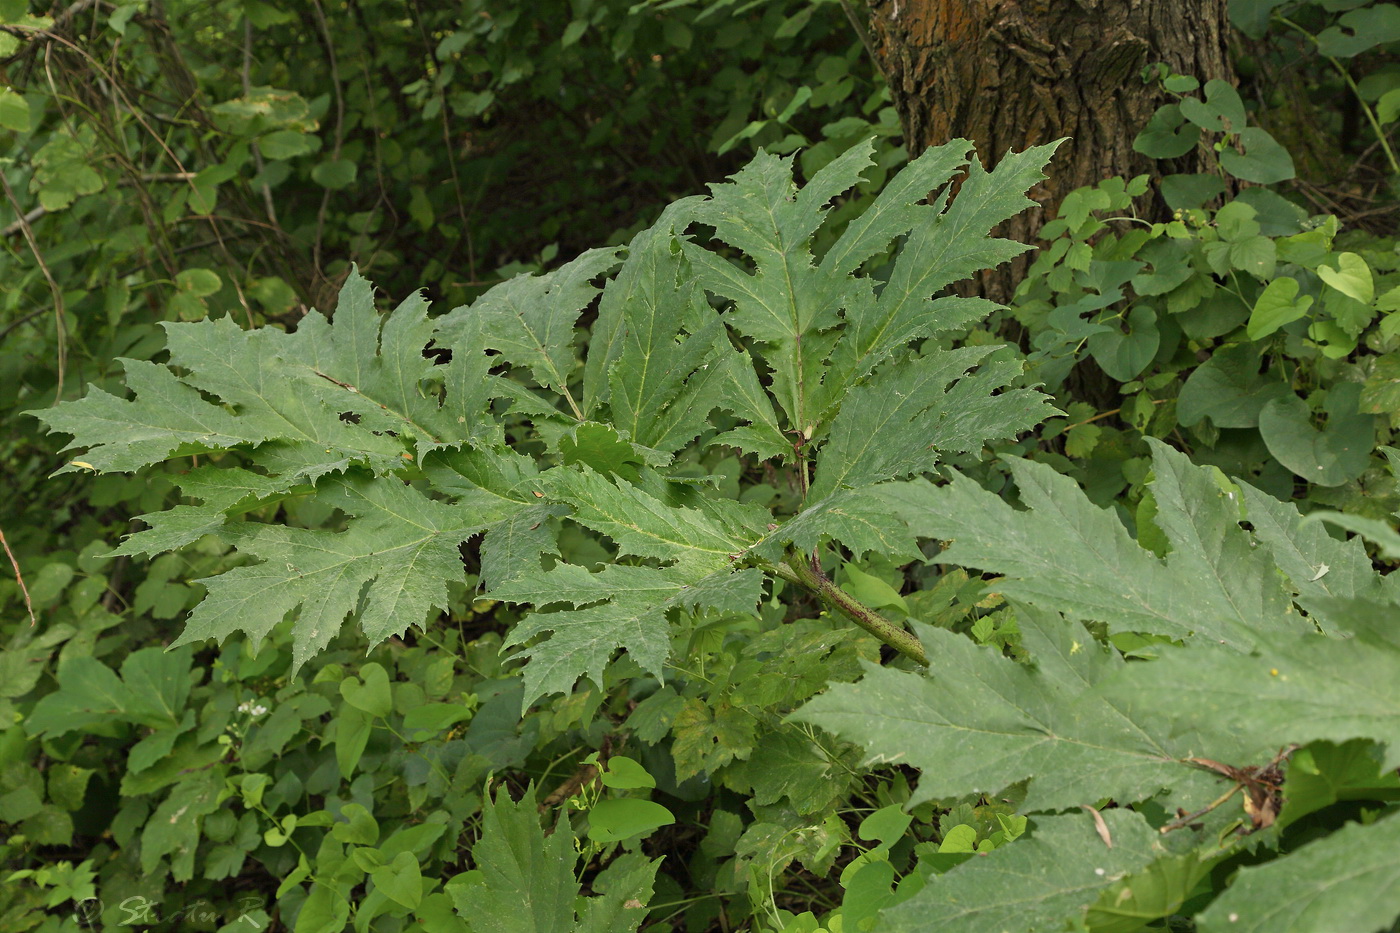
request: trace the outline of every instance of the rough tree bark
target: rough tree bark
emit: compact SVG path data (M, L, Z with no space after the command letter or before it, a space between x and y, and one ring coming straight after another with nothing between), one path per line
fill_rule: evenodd
M959 136L973 140L985 165L1009 151L1070 136L1050 165L1050 178L1031 195L1043 208L1023 213L997 232L1028 243L1067 192L1115 174L1132 176L1147 171L1153 163L1132 150L1132 140L1162 100L1160 91L1139 78L1144 65L1165 60L1175 71L1205 80L1233 78L1227 51L1227 0L870 0L871 45L890 86L911 155ZM1023 260L985 275L975 290L996 300L1004 300L1026 264ZM1204 152L1177 161L1172 171L1202 171L1207 169ZM1146 198L1138 210L1153 214L1156 207Z

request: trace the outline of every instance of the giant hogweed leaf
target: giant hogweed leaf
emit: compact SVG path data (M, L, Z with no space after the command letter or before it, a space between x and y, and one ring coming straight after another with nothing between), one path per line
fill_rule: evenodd
M428 609L447 605L447 581L462 579L463 571L458 546L484 524L471 510L429 499L410 486L357 473L322 480L317 487L318 498L352 516L342 532L253 523L227 524L222 532L242 551L263 561L197 581L208 587L208 596L194 609L176 646L243 631L259 641L291 611L298 610L293 627L293 673L331 641L348 616L355 616L372 645L425 620Z
M419 295L410 296L382 320L374 305L372 286L356 273L343 286L332 322L316 313L308 314L288 337L282 355L290 365L308 367L312 373L300 373L301 380L318 388L332 407L358 415L361 427L415 438L430 445L442 442L437 399L425 396L418 384L433 371L433 364L422 352L432 338L434 324L426 315L428 303ZM239 405L256 405L254 392L244 401L237 368L230 361L208 356L208 347L183 335L171 339L172 358L190 360L199 386Z
M847 386L855 384L893 353L913 340L965 326L989 313L997 306L985 300L953 297L930 298L946 286L1011 259L1030 248L1023 244L985 235L995 226L1034 204L1025 192L1045 177L1041 171L1059 142L1007 154L990 174L974 157L956 198L942 212L917 218L877 300L855 302L845 313L847 327L831 358L831 367L812 409L822 414L838 403ZM969 145L963 140L955 140L923 155L914 165L928 159L930 181L946 168L944 150L966 153Z
M929 200L935 191L950 181L965 166L972 144L964 139L954 139L940 146L927 150L907 165L888 182L872 204L859 216L851 220L836 242L821 259L821 267L832 276L853 275L867 261L888 248L890 244L916 227L935 222L941 205L935 200Z
M547 493L572 506L571 520L614 539L622 554L675 562L708 570L728 564L731 557L743 551L751 542L735 535L712 517L693 509L675 507L630 484L616 484L584 466L581 470L555 470L543 478Z
M164 511L137 516L150 528L131 535L107 556L146 554L153 555L177 549L207 534L217 534L230 516L250 510L266 503L285 490L285 484L278 479L237 468L216 467L205 465L180 475L177 481L183 495L203 500L200 506L176 505Z
M1211 797L1211 781L1196 779L1178 760L1190 750L1175 738L1170 720L1145 721L1097 695L1091 688L1128 666L1119 654L1100 648L1082 627L1054 615L1024 609L1017 613L1024 644L1035 664L1020 664L963 636L922 626L918 631L932 663L926 672L910 672L869 665L860 683L836 685L793 714L865 747L869 761L896 761L918 767L922 773L910 804L976 793L995 794L1017 782L1030 780L1024 807L1028 812L1065 810L1109 796L1124 803L1145 799L1174 784L1192 785L1191 796Z
M733 446L762 460L791 458L795 451L790 439L785 437L770 398L758 379L752 358L746 350L736 351L725 370L726 381L722 388L723 398L722 407L749 423L732 429L714 438L710 444Z
M591 599L608 601L580 609L533 612L517 624L506 642L506 647L521 645L546 632L550 638L521 650L518 656L529 661L524 671L525 687L522 708L546 694L570 691L580 676L587 676L600 685L605 667L619 648L643 669L662 678L670 649L669 610L676 609L714 608L742 612L754 612L760 597L762 575L754 569L731 573L724 569L702 576L681 573L669 568L611 567L592 575L602 578L595 582L559 579L567 565L560 565L540 580L546 586L557 584L557 593L518 591L511 585L491 595L509 601L525 601L526 594L541 597L538 605ZM623 580L616 570L634 570L633 578Z
M74 434L73 447L88 447L83 461L99 471L129 471L176 456L244 448L254 463L279 480L281 490L360 463L380 474L401 466L406 449L421 455L434 447L478 436L492 389L477 348L464 348L442 375L455 386L470 387L470 397L442 400L420 389L422 381L440 375L421 352L433 333L422 299L410 298L385 320L375 312L368 283L354 271L344 286L332 324L315 311L306 316L292 335L269 327L245 332L228 319L166 325L170 357L168 366L133 362L126 368L134 399L121 399L94 388L84 399L34 413L52 429Z
M635 443L672 454L709 428L708 415L719 405L728 380L727 371L740 355L728 350L727 334L719 316L710 309L698 287L684 290L686 304L703 323L681 342L676 339L674 320L653 316L637 321L638 314L627 314L622 354L610 372L610 398L614 425Z
M128 386L136 395L136 400L125 400L92 385L83 399L32 413L50 429L75 436L63 451L87 447L81 462L100 472L130 472L174 456L219 451L242 445L254 445L281 435L282 424L258 419L243 419L206 399L164 366L144 361L122 360ZM81 468L70 463L63 471Z
M1104 696L1135 720L1171 723L1193 756L1228 762L1263 763L1286 745L1326 740L1338 743L1359 737L1386 744L1381 768L1388 771L1400 766L1400 649L1372 638L1331 638L1314 634L1274 637L1249 654L1219 650L1217 646L1164 647L1160 658L1148 664L1133 665L1130 673L1102 686Z
M817 473L804 509L769 535L755 548L759 554L775 560L789 541L806 553L825 539L837 541L857 554L876 551L905 560L920 559L913 534L903 517L899 491L886 482L933 470L945 454L971 451L999 436L1010 436L1031 428L1052 412L1048 397L1036 390L1007 388L1022 372L1023 364L1000 347L971 347L937 351L888 369L850 392L817 456Z
M859 487L934 469L943 453L978 449L990 439L1015 435L1032 428L1054 411L1047 396L1035 390L1005 388L1022 371L1021 361L1004 357L972 373L972 368L1000 347L966 347L931 353L890 369L849 393L818 456L816 478L808 495L815 502L843 487Z
M945 212L946 199L927 205L920 203L964 165L969 143L959 139L925 153L903 170L865 215L853 222L818 264L814 264L806 241L824 222L826 205L857 182L869 161L869 145L855 147L817 173L801 190L792 181L791 160L762 155L725 185L712 186L712 196L694 207L694 219L715 226L716 238L744 252L755 265L751 273L691 243L685 249L705 288L736 303L727 319L737 331L759 342L772 374L773 392L787 418L787 430L814 435L832 414L845 391L909 341L967 324L993 309L989 302L956 298L928 301L937 290L982 268L1009 259L1027 247L984 236L991 227L1030 205L1024 190L1042 178L1038 171L1054 147L1042 147L1009 157L991 176L974 163L959 200ZM865 261L905 234L910 235L890 283L876 296L871 279L851 277Z
M332 323L315 311L305 316L291 335L268 327L246 332L227 319L166 327L171 364L190 371L184 381L236 408L241 418L278 427L267 443L254 450L253 461L289 482L308 482L360 462L381 473L394 468L405 449L422 452L468 435L466 424L451 423L439 410L439 399L425 395L418 386L434 367L421 353L431 334L424 301L414 296L404 301L394 313L382 318L374 309L370 284L354 272L343 287ZM378 356L382 328L385 351L400 359Z
M759 385L749 354L732 348L719 314L710 307L676 237L676 228L687 223L700 198L689 198L671 204L652 227L636 235L628 247L628 259L603 291L584 366L583 412L594 417L606 402L611 409L612 425L631 441L646 448L673 453L709 427L708 414L719 406L752 423L729 433L722 441L769 458L790 449L782 436L769 396Z
M516 625L505 646L520 646L547 632L550 637L520 650L519 657L526 658L524 706L544 694L569 691L581 675L600 683L608 661L620 647L644 669L662 677L671 643L667 613L674 608L710 608L752 612L758 601L763 577L755 570L732 572L733 563L752 541L738 530L745 526L740 514L700 499L708 508L689 508L665 501L618 477L616 483L586 467L553 470L539 478L548 497L571 507L570 520L612 538L622 555L660 560L664 567L611 565L592 573L576 565L560 563L548 572L511 580L490 592L491 597L543 607L563 603L585 608L534 612Z
M1268 550L1279 569L1288 577L1292 590L1303 600L1325 600L1329 598L1382 600L1385 596L1384 578L1377 575L1360 539L1342 541L1335 538L1318 522L1304 523L1296 505L1280 501L1242 482L1240 487L1246 507L1247 517L1256 537ZM1307 602L1315 619L1330 619L1330 613L1315 602Z
M1243 517L1238 487L1225 482L1217 470L1192 464L1184 454L1155 439L1148 440L1153 456L1153 476L1151 487L1157 502L1156 522L1172 547L1166 561L1176 574L1194 579L1193 591L1227 618L1255 628L1255 634L1313 631L1312 625L1293 611L1270 555L1257 549L1257 543L1239 524Z
M1391 816L1368 826L1350 822L1341 829L1268 863L1241 868L1231 885L1198 916L1198 931L1205 933L1330 933L1342 925L1354 931L1389 929L1400 912L1400 821Z
M538 497L540 471L533 458L510 451L489 451L467 447L455 450L435 452L422 464L435 489L456 498L456 504L473 515L486 526L481 548L481 580L488 590L514 579L536 577L542 570L542 558L557 555L556 518L565 512L564 507L542 503Z
M1106 623L1112 631L1138 631L1184 638L1194 636L1247 649L1273 633L1306 631L1311 626L1290 607L1281 579L1265 552L1251 548L1249 534L1239 527L1239 502L1217 484L1210 468L1191 466L1184 456L1159 443L1153 446L1154 486L1160 508L1157 519L1173 548L1164 560L1136 544L1113 512L1094 506L1072 480L1039 463L1013 459L1007 461L1027 510L1018 510L970 480L956 476L948 486L936 487L917 480L885 493L905 500L901 515L919 535L953 542L937 559L943 562L1005 575L995 586L1002 595L1078 618Z
M585 356L581 406L584 417L596 418L608 400L610 372L622 352L627 333L624 319L630 306L640 305L642 315L656 316L664 309L671 310L684 304L684 296L678 293L677 271L671 249L680 217L698 198L687 198L667 206L653 225L635 235L626 248L626 258L616 276L607 283L599 300L597 317L590 331L587 352ZM673 334L678 321L672 320Z
M1124 876L1140 870L1167 852L1156 834L1139 814L1127 809L1104 810L1102 817L1113 844L1107 847L1089 813L1035 817L1030 835L929 879L928 884L911 898L880 913L878 929L890 933L923 933L934 930L955 930L959 933L1000 933L1079 929L1087 912L1103 892Z
M773 392L792 427L807 427L806 389L819 383L825 347L831 339L816 336L839 323L838 311L848 295L843 283L813 265L809 240L825 219L827 203L859 182L861 171L871 163L869 142L853 147L819 171L804 188L798 189L793 181L792 160L763 153L725 184L711 185L712 196L693 207L693 220L714 226L716 238L748 254L756 266L752 274L707 250L688 243L685 251L706 289L735 302L727 321L736 331L767 346L763 354L772 371Z
M497 350L509 362L529 369L537 385L567 396L571 373L575 367L574 329L579 315L599 291L592 281L617 265L615 249L596 249L587 251L560 268L544 275L522 274L488 291L470 306L453 310L439 322L438 329L451 338L475 321L485 348Z
M1124 804L1166 787L1165 803L1192 813L1219 795L1221 780L1194 764L1204 759L1240 768L1263 765L1290 745L1368 739L1384 747L1383 758L1368 763L1368 774L1393 773L1400 756L1400 644L1372 610L1368 638L1335 639L1315 634L1278 634L1251 655L1207 641L1179 648L1162 646L1160 660L1130 663L1097 647L1080 627L1018 605L1017 614L1031 662L1023 665L946 631L920 627L931 662L925 673L899 672L869 664L860 683L836 685L793 715L862 744L870 761L908 763L924 771L910 803L998 788L1029 779L1023 810L1031 813L1068 808L1079 798L1112 798ZM926 929L915 922L959 920L958 929L1039 929L1023 916L995 915L1006 907L993 892L1028 890L1025 881L1013 888L984 869L1003 852L1018 851L1027 877L1054 877L1070 853L1035 852L1018 842L944 876L883 917L890 929ZM1358 895L1350 880L1372 870L1375 853L1352 848L1347 865L1340 843L1304 858L1307 848L1271 864L1227 903L1248 907L1253 929L1273 928L1260 924L1280 879L1312 877L1316 883L1297 884L1296 912L1310 919L1297 930L1330 929L1324 907ZM1119 823L1130 811L1103 813L1115 850L1124 843ZM1207 914L1223 930L1247 914L1238 909ZM1134 929L1121 914L1106 915L1101 900L1097 917L1115 929ZM1367 879L1368 892L1394 876L1389 872ZM1061 913L1074 914L1086 901L1055 905ZM1108 884L1115 872L1094 872ZM1107 855L1107 851L1081 842L1080 847ZM1377 841L1389 847L1389 834L1381 832ZM1122 871L1139 871L1148 858ZM1231 819L1217 810L1211 820Z
M141 367L135 400L96 397L47 417L78 430L97 468L133 467L177 454L238 448L249 492L187 491L205 503L158 518L128 553L180 545L214 529L263 562L219 578L191 623L190 639L241 629L263 634L294 609L297 663L329 639L353 610L374 639L404 626L439 600L453 547L483 529L482 577L493 592L541 575L546 559L561 557L554 533L564 520L613 539L624 556L661 575L647 603L626 593L533 616L513 641L541 663L531 689L566 689L576 676L599 673L608 653L635 646L649 669L658 670L667 645L664 616L671 608L735 610L753 605L759 577L732 569L763 557L752 551L772 514L713 495L700 481L666 480L653 470L708 429L712 411L726 410L742 423L717 440L766 457L798 455L826 442L829 424L806 419L807 395L828 381L828 356L857 314L865 324L865 368L841 375L858 382L894 351L960 317L924 314L916 288L952 281L980 246L945 242L949 236L984 240L975 227L1012 202L998 193L1014 179L1030 178L1027 157L1012 157L990 177L975 166L966 188L980 205L917 204L962 163L956 148L927 155L814 266L808 241L826 217L826 204L856 183L869 159L868 145L833 161L799 192L792 183L791 162L763 156L706 200L678 204L633 244L623 271L602 297L595 343L583 368L583 409L574 396L576 323L616 253L597 250L546 276L518 278L432 323L420 298L409 299L384 322L374 312L369 286L353 274L332 322L312 315L294 335L266 328L246 334L227 320L172 329L172 367ZM804 542L832 536L852 547L914 555L912 533L899 518L882 522L879 510L893 502L878 480L925 470L934 460L909 446L893 458L851 446L843 468L833 467L830 494L789 531ZM938 419L942 449L961 450L1024 424L991 424L1036 403L1009 388L1010 367L996 360L891 415L892 428ZM854 274L870 258L904 235L941 255L941 272L906 277L893 319L869 318L876 287ZM257 504L304 490L351 516L341 535L228 521ZM681 223L708 222L755 262L752 274L676 236ZM561 460L546 471L501 453L507 409L515 436ZM546 392L491 373L502 360L529 374ZM695 280L736 305L717 315L696 289ZM427 343L451 351L446 366L422 355ZM933 240L913 230L926 216L941 230ZM944 368L931 347L919 379ZM906 245L905 270L919 264ZM726 321L746 340L732 343ZM392 488L372 496L374 481Z
M771 560L781 559L787 544L792 543L800 552L809 553L825 539L838 540L859 559L869 552L878 552L902 563L923 559L917 538L896 509L900 504L896 483L852 489L843 488L823 497L780 525L752 547L754 553ZM896 493L891 499L885 495L892 490Z
M824 222L828 203L855 185L871 160L871 142L856 145L821 170L800 190L793 181L792 160L763 153L724 184L711 185L711 196L692 207L693 220L714 226L716 238L750 256L756 267L751 275L698 248L687 248L687 254L700 260L699 270L706 287L735 301L729 324L747 337L800 353L795 344L800 336L837 325L837 295L812 262L809 239Z
M630 933L647 917L643 905L650 899L655 871L661 860L647 861L639 857L622 856L591 883L598 896L579 898L580 885L575 876L575 838L566 818L547 837L539 823L533 792L526 793L520 802L512 801L508 792L502 788L493 800L484 801L482 835L471 851L476 868L450 880L445 887L460 915L470 920L472 930L489 933Z
M401 458L407 446L390 434L338 419L338 410L328 402L322 389L295 377L280 357L263 360L264 368L282 370L267 380L269 394L262 405L240 406L240 415L249 419L280 420L281 424L276 434L253 451L250 460L269 474L281 479L285 488L315 481L322 476L343 471L355 465L367 466L376 473L388 472L401 465ZM246 333L230 325L228 337ZM195 336L171 331L172 342L179 336Z

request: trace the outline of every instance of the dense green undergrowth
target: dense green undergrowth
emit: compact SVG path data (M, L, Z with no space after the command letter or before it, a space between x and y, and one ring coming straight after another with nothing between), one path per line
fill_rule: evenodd
M266 74L293 109L266 123L255 89L163 139L203 176L153 223L97 158L98 191L75 190L80 147L160 147L126 110L117 134L85 137L40 90L0 94L0 123L47 141L23 171L45 210L33 232L55 237L118 203L131 223L46 253L65 285L71 374L55 380L53 341L22 317L49 289L37 267L7 299L8 410L33 409L4 451L22 486L3 523L24 575L0 586L8 617L0 660L0 851L11 866L0 892L0 929L576 930L1386 930L1400 917L1396 859L1400 475L1400 282L1394 237L1352 227L1301 198L1282 116L1226 85L1148 68L1165 102L1136 145L1154 159L1206 145L1219 154L1219 174L1111 179L1067 198L1008 309L947 288L1028 248L985 235L1022 208L1053 146L1006 156L989 173L956 141L903 164L880 88L861 91L861 44L831 37L841 7L719 4L573 4L549 37L487 3L475 20L434 20L427 57L406 56L380 32L249 5L245 48L327 37L349 106L341 127L319 66ZM769 147L707 195L672 200L722 163L680 156L651 181L658 199L642 221L599 210L594 240L460 284L467 220L433 213L463 181L530 146L509 121L547 111L538 132L563 135L583 100L537 109L568 68L628 70L629 103L615 112L627 127L655 121L674 67L696 113L743 94L705 141L729 154ZM1384 54L1400 32L1380 4L1236 3L1235 22L1253 37L1261 74L1310 43L1317 94L1344 74L1376 133L1373 161L1384 169L1400 98ZM293 258L385 241L338 289L214 246L165 280L111 262L159 254L161 237L220 197L255 207L272 190ZM389 124L405 149L460 120L483 134L484 160L414 167L356 130ZM156 9L114 8L104 39L151 58L124 78L157 89L170 79ZM421 82L380 99L344 81L352 67L397 72L427 60ZM334 197L346 171L377 182L409 219ZM239 69L212 41L190 74L205 93ZM719 35L738 59L772 59L770 69L710 69L701 52ZM530 254L507 244L519 216L483 220L503 262ZM386 305L366 277L401 296L420 283L462 305L444 312L418 293ZM438 267L412 257L424 235L454 245ZM217 38L238 17L214 7L190 20ZM1134 198L1152 190L1176 216L1137 217ZM75 438L59 463L36 426ZM582 150L606 149L617 134L583 127Z
M1202 923L1237 905L1249 912L1294 878L1320 885L1315 910L1357 898L1356 868L1393 844L1381 819L1364 847L1307 820L1339 794L1384 801L1395 785L1392 745L1400 655L1388 622L1400 604L1393 577L1378 576L1359 541L1341 543L1289 505L1156 445L1146 480L1154 507L1133 541L1120 521L1046 464L1007 459L1022 512L951 465L1056 413L1005 348L945 344L995 307L980 299L933 297L941 288L1024 248L983 234L1022 206L1046 150L1009 156L987 174L954 142L916 159L814 260L808 249L829 202L858 182L869 148L854 148L797 189L788 162L764 155L707 198L678 202L624 251L593 250L548 275L519 277L438 318L416 297L380 318L365 280L352 276L331 321L311 314L292 333L215 321L168 326L169 364L128 363L129 400L102 392L35 414L85 451L67 469L124 472L175 459L184 504L153 514L114 553L157 555L201 540L234 550L235 567L212 577L176 645L229 639L213 670L259 666L279 689L217 712L191 710L189 650L133 653L118 677L92 658L73 657L23 727L52 741L100 721L153 728L128 755L128 796L143 779L156 813L141 835L141 868L189 881L200 864L200 822L224 815L222 858L237 867L251 848L271 847L284 911L300 930L367 924L380 915L471 929L509 929L524 893L551 876L566 889L540 922L609 930L640 923L660 865L641 838L679 818L638 790L699 780L750 797L754 820L691 815L710 835L732 825L735 862L749 851L748 888L791 859L821 872L852 838L841 820L809 823L861 785L860 762L905 762L922 776L891 802L907 807L980 795L1015 802L983 840L974 810L961 833L925 818L877 807L856 833L875 844L841 870L845 899L822 922L842 930L883 909L882 929L924 929L930 914L981 928L1085 917L1099 930L1203 908ZM301 672L338 640L344 620L407 659L435 640L454 588L474 581L485 598L527 608L501 643L524 674L499 692L460 677L451 651L437 658L434 694L378 663ZM485 796L497 767L472 738L492 705L512 738L539 717L597 737L604 790L570 797L561 834L544 839L531 807ZM930 623L922 607L948 580L907 600L875 572L913 562L995 574L996 610L977 619L982 631L1014 632L1015 657ZM383 836L378 801L339 797L341 783L375 773L375 728L405 744L388 750L414 821ZM323 763L273 797L264 735L283 740L333 712L322 733ZM588 840L594 897L576 906L572 831ZM1258 855L1262 841L1275 858L1227 884L1212 871ZM606 276L585 354L574 325ZM715 247L747 255L751 271L685 233L695 223L712 227ZM238 726L273 705L286 724L249 729L250 761ZM1290 862L1287 828L1297 823L1323 835ZM1008 871L1030 878L1012 907L996 899ZM812 622L786 622L783 608L807 600L826 609ZM1245 793L1247 819L1216 798L1229 780ZM957 199L923 198L969 167ZM1324 787L1289 794L1304 760ZM320 793L328 805L308 813L302 799ZM785 492L756 479L786 474ZM954 868L979 847L988 860Z

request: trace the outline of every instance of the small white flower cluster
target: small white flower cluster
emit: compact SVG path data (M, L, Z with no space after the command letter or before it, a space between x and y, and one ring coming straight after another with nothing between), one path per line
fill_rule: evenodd
M259 702L249 701L245 701L237 707L238 712L250 715L255 718L265 715L269 712L269 708L263 705Z

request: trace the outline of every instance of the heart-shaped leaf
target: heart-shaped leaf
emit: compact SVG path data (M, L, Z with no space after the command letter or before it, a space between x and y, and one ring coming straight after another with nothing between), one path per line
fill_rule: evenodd
M1247 117L1244 104L1235 88L1223 80L1215 79L1205 85L1205 101L1195 98L1183 98L1179 104L1182 115L1193 124L1212 132L1238 132L1244 125Z
M1248 344L1233 344L1217 350L1212 357L1194 371L1183 386L1177 401L1177 418L1184 425L1194 425L1207 415L1218 428L1251 428L1257 426L1260 412L1267 403L1290 394L1285 383L1260 375L1258 349Z
M375 869L370 873L377 889L394 902L410 909L416 908L422 900L422 880L420 868L417 858L410 852L400 852L390 864Z
M1133 379L1145 369L1155 356L1160 345L1160 333L1156 326L1156 312L1144 303L1133 306L1128 316L1129 331L1125 333L1115 328L1105 333L1097 333L1088 338L1087 346L1102 370L1113 379L1123 382Z
M1363 304L1370 305L1375 298L1374 281L1370 267L1361 256L1350 252L1343 252L1337 256L1338 268L1334 269L1324 265L1318 266L1317 271L1319 277L1329 286Z
M589 811L589 838L600 843L615 842L645 834L675 822L675 817L664 806L647 800L628 798L601 801Z
M340 683L340 693L347 703L356 709L378 718L387 718L393 708L391 691L387 673L381 665L375 662L369 662L362 668L360 677L348 677Z
M1306 295L1299 297L1299 285L1295 278L1284 276L1273 280L1262 292L1256 302L1248 323L1247 333L1250 340L1261 340L1287 324L1304 317L1313 302L1313 297Z
M1344 381L1332 388L1324 406L1328 421L1322 430L1313 427L1310 408L1304 400L1293 394L1271 401L1259 413L1259 430L1270 452L1279 462L1297 475L1321 486L1339 486L1355 478L1367 468L1374 443L1374 416L1358 412L1361 385Z
M1187 122L1178 105L1170 104L1158 109L1150 119L1147 125L1134 140L1133 147L1136 151L1155 159L1177 158L1191 151L1195 146L1200 137L1200 128Z
M1234 148L1227 148L1220 153L1219 161L1222 167L1232 175L1242 180L1262 184L1273 184L1295 177L1296 171L1290 154L1265 131L1257 127L1247 127L1238 134Z

